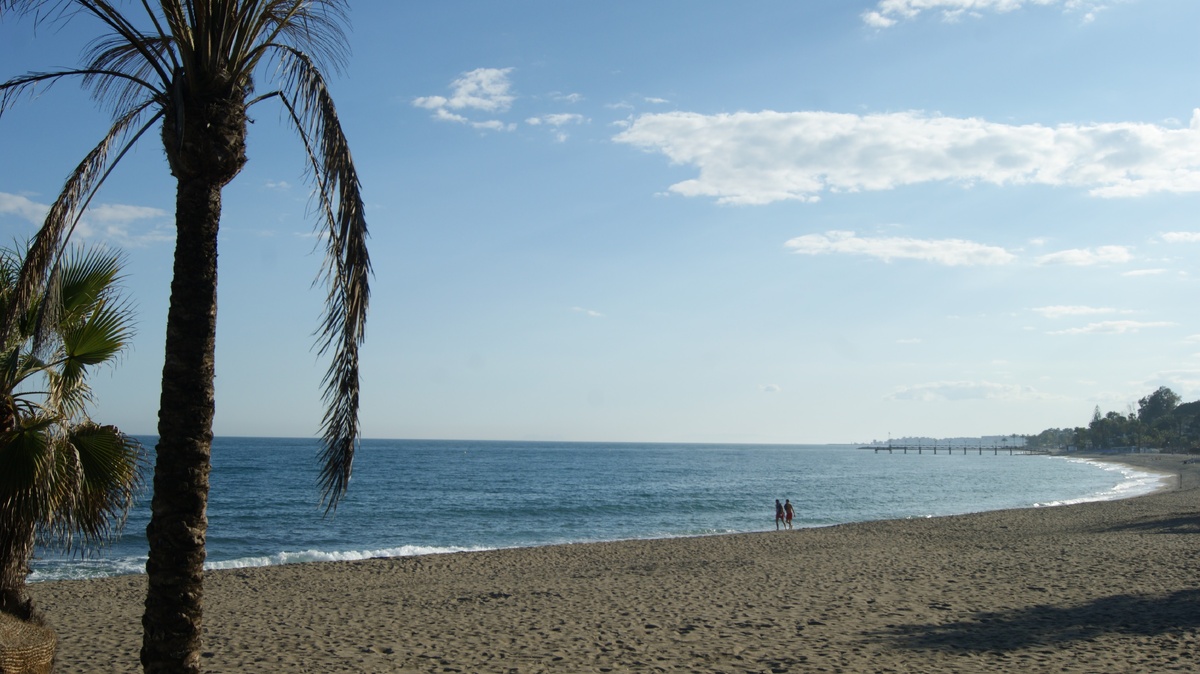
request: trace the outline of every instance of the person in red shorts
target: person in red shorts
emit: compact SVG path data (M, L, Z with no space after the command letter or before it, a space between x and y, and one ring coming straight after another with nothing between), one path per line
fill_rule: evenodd
M794 515L794 509L789 499L785 502L784 506L785 514L785 521L787 529L792 529L792 522Z

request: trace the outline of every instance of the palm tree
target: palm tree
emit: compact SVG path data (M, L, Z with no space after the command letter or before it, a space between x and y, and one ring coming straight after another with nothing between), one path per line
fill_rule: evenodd
M113 426L99 425L86 416L91 396L86 377L95 367L113 362L131 340L131 312L118 296L119 256L95 251L70 255L63 263L51 293L34 302L14 320L15 328L5 339L0 356L0 472L0 610L24 620L39 620L25 587L37 533L45 541L72 545L77 535L87 544L102 542L123 522L141 480L142 451L140 443ZM13 250L0 250L0 312L9 312L23 257Z
M72 76L115 110L110 131L71 174L38 235L18 285L17 301L24 303L46 284L57 250L104 179L130 147L157 124L170 170L176 181L176 248L168 314L149 538L148 582L141 658L145 671L199 672L208 480L212 432L217 253L222 188L244 167L248 108L268 100L279 102L305 148L326 250L323 277L328 292L318 340L321 352L332 354L325 377L321 490L327 510L334 508L347 487L358 438L358 350L364 335L370 267L366 245L367 231L359 179L321 67L343 63L346 0L142 0L137 16L122 12L109 0L2 0L18 11L70 19L82 15L96 18L105 28L81 68L21 76L0 85L0 113L10 105L17 94ZM256 95L254 79L277 87ZM0 335L12 328L0 324Z

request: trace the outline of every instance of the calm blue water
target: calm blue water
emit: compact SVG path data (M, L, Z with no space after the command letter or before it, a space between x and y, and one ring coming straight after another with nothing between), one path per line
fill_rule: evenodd
M847 446L783 446L366 440L358 453L350 491L333 516L326 517L318 501L315 439L219 438L214 441L207 548L209 569L593 541L689 536L774 529L774 499L790 498L797 510L796 526L809 527L868 520L920 517L1115 498L1151 491L1159 482L1155 476L1110 464L1047 456L877 454ZM147 547L143 532L149 516L147 492L131 514L122 539L95 553L67 558L43 551L35 562L31 581L143 572Z

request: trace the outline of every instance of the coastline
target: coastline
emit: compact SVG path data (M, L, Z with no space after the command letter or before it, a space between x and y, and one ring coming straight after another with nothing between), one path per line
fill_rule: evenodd
M206 580L205 670L212 672L558 672L647 671L776 672L833 671L1012 672L1192 671L1200 635L1200 584L1192 562L1200 524L1200 464L1186 463L1187 455L1078 455L1177 476L1174 486L1129 499L917 519L879 521L791 531L571 545L209 571ZM57 672L137 671L144 575L32 584L31 593L60 635Z

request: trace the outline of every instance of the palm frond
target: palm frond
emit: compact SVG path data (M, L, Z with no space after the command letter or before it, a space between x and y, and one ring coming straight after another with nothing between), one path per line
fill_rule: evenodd
M0 343L6 342L17 321L26 313L36 297L44 293L55 274L58 260L78 219L99 187L136 140L158 119L159 112L139 127L133 127L152 103L148 101L115 121L106 136L73 171L59 196L49 210L43 225L26 253L19 278L12 290L4 315L0 317ZM112 150L123 137L125 141L110 164L109 157ZM45 303L44 311L54 312L58 309L51 303Z
M137 492L142 487L146 456L141 443L112 426L103 426L90 421L69 428L64 437L60 453L62 460L59 465L64 482L74 478L76 482L68 500L56 510L54 520L45 528L59 542L71 547L74 533L80 533L86 543L98 543L107 539L113 531L120 528Z
M20 419L20 424L15 428L0 434L0 463L5 469L0 472L0 494L6 509L11 509L34 521L46 521L50 505L43 496L49 483L54 458L51 440L51 433L56 420L49 416L29 416Z
M279 49L286 87L280 95L306 148L323 219L326 254L321 277L327 288L325 308L318 340L320 354L334 351L323 381L326 410L322 423L324 443L320 484L327 511L334 509L348 486L358 435L359 376L358 350L364 338L371 269L366 243L368 233L359 179L331 97L320 71L306 54L281 45Z
M59 71L31 73L13 78L0 84L0 116L25 95L30 95L40 84L48 88L62 79L79 77L87 82L90 78L108 78L114 80L127 80L131 87L139 87L151 93L156 92L155 87L148 82L131 74L117 71L94 68L83 68Z
M88 541L100 540L124 519L141 474L142 451L140 445L114 427L97 425L86 417L91 394L85 378L93 366L113 360L130 340L132 320L116 282L120 279L120 254L97 249L72 249L57 267L54 291L66 297L34 302L61 306L46 347L55 357L44 361L35 350L35 317L20 321L0 353L0 405L4 423L0 430L0 528L20 533L20 545L32 545L35 530L42 541L69 545L76 534ZM0 257L0 297L11 297L20 275L13 271L22 254L6 249ZM30 308L44 320L46 313Z
M121 254L93 248L87 250L72 258L70 264L63 265L62 282L60 292L60 303L65 313L69 314L76 311L87 310L107 295L111 295L117 293L123 259Z
M116 117L145 99L161 95L168 88L170 80L161 81L156 85L150 84L151 80L170 67L171 41L157 36L143 36L140 44L135 46L120 36L108 36L92 44L89 59L89 72L83 79L83 87L90 89L95 100L109 103ZM115 77L112 73L122 73L125 77ZM148 60L147 54L152 55L154 60Z
M75 4L105 23L115 35L127 42L131 49L140 52L145 65L155 70L159 81L165 84L170 82L172 73L170 63L162 59L160 55L151 45L157 44L157 36L148 36L134 26L112 3L105 0L74 0Z
M302 45L302 50L313 62L339 73L349 55L343 27L348 23L347 10L349 5L343 0L276 0L265 3L264 11L257 17L260 24L257 30L265 35L252 52L248 50L246 61L250 66L254 66L277 47L292 47Z
M132 338L132 328L130 324L130 312L125 307L100 301L83 320L72 321L62 330L63 354L61 360L55 364L60 370L64 394L81 386L89 367L108 362L124 350Z

